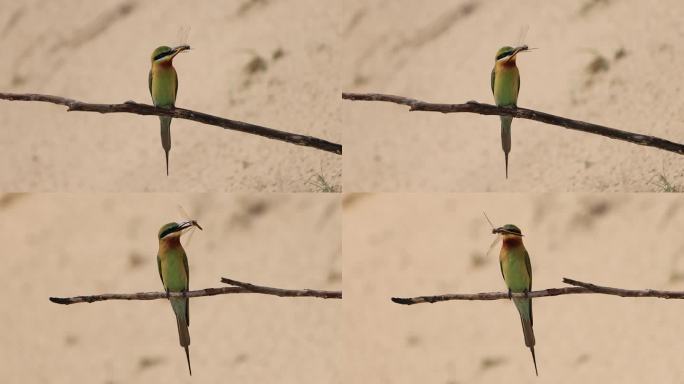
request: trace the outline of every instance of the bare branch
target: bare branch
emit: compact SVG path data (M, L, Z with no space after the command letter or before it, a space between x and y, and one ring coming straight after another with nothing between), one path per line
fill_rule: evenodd
M529 292L528 294L520 293L511 293L511 297L515 297L522 298L527 297L534 298L555 296L571 294L604 294L625 297L652 297L670 299L684 299L684 291L661 291L648 289L642 290L631 290L601 286L582 282L571 279L565 278L562 281L575 287L553 288ZM490 300L509 299L509 292L483 292L485 293L463 294L448 294L432 296L424 296L409 298L391 298L393 302L406 305L454 300Z
M114 300L146 300L165 299L171 297L197 297L239 293L254 293L248 290L237 287L222 287L220 288L209 288L184 292L154 292L143 292L127 294L105 294L81 296L69 297L50 297L49 300L54 303L67 305L79 303L90 303L99 301Z
M297 290L274 288L262 286L259 286L234 280L227 278L222 278L221 282L242 288L250 291L250 292L274 295L284 297L317 297L327 299L331 298L336 299L342 299L342 291L329 291L305 289Z
M224 279L235 283L228 283L232 285L243 285L246 287L238 286L215 288L209 288L184 292L144 292L128 294L105 294L82 296L59 298L61 297L50 297L49 300L54 303L66 305L80 303L90 303L98 301L115 300L146 300L165 299L171 297L190 297L188 298L229 294L249 293L275 295L282 297L309 297L332 298L341 298L342 294L338 291L318 291L306 289L300 290L288 290L275 288L256 286L246 283L237 282L229 279Z
M563 282L577 287L581 287L589 290L594 293L613 295L624 297L654 297L668 299L684 299L684 291L664 291L648 289L640 290L632 290L608 287L583 282L567 278L563 278Z
M524 108L508 107L502 107L470 101L464 104L436 104L399 96L371 93L372 94L343 93L342 98L347 100L368 101L378 101L389 102L409 106L411 111L423 111L447 113L457 113L462 112L489 115L511 116L517 118L533 120L574 130L604 136L610 138L656 148L684 155L684 145L653 136L639 134L590 123L557 116L542 112Z
M78 111L108 113L128 113L144 115L170 116L176 118L190 120L227 129L260 136L286 142L297 145L309 147L341 155L342 151L342 145L314 137L287 132L248 123L219 117L191 110L180 108L161 108L129 101L122 104L96 104L83 102L58 96L39 94L0 93L0 99L15 101L31 101L44 102L67 106L67 111Z
M391 300L396 303L408 305L424 303L431 303L454 300L490 300L509 299L509 292L481 292L483 293L463 294L447 294L431 296L423 296L408 298L401 298L393 297ZM596 293L588 289L580 287L567 287L563 288L553 288L529 292L527 296L533 298L540 297L555 296L567 294L575 294ZM510 297L525 297L524 293L512 293Z

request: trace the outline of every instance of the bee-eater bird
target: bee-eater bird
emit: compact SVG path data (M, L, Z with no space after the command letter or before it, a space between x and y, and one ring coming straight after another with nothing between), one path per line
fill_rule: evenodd
M523 244L521 231L516 225L508 224L499 228L493 229L492 233L497 233L502 235L502 246L499 258L502 275L505 282L508 288L509 296L512 292L528 294L532 288L532 276L531 265L529 255ZM534 348L535 344L535 337L533 331L532 298L512 298L513 301L520 315L524 336L525 345L530 348L535 368L535 374L538 375Z
M180 242L180 236L194 225L201 230L200 224L193 220L168 223L161 227L158 235L159 241L159 249L157 257L157 261L159 272L164 288L166 292L184 292L189 290L189 272L187 256ZM179 336L180 344L185 350L189 371L191 376L191 370L189 354L190 337L188 328L189 324L189 299L181 297L170 297L169 299L176 317Z
M503 107L516 107L520 84L520 80L519 71L516 65L516 55L520 52L530 49L525 45L518 47L504 46L498 50L495 59L495 64L491 74L491 86L496 105ZM500 116L501 124L501 136L502 146L505 156L506 178L508 177L508 157L511 147L511 123L513 118L510 116Z
M169 108L174 107L178 88L178 81L177 74L172 64L173 59L178 53L191 48L187 44L173 48L166 46L161 46L155 49L151 56L151 69L149 73L148 80L149 88L152 99L155 106ZM167 116L160 116L162 146L165 152L166 166L167 177L169 172L168 167L168 157L171 146L170 125L172 118Z

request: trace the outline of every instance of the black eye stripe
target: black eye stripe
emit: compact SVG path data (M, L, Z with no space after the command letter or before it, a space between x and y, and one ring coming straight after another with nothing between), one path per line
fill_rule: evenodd
M159 236L160 239L164 237L169 234L174 232L177 231L178 227L176 226L172 227L171 227L162 232Z
M155 56L153 60L158 60L172 53L172 51L165 51Z
M513 52L509 51L505 51L507 52L504 52L500 54L496 57L496 60L499 60L506 57L507 56L508 56Z
M521 232L519 228L509 227L504 227L503 230L508 233L513 234L521 235Z

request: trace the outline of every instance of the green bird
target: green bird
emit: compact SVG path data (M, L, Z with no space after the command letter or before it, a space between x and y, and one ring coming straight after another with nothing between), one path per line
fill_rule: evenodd
M491 73L491 86L496 105L503 107L516 107L520 84L520 80L519 71L516 65L516 55L520 52L530 49L525 45L514 48L509 46L505 46L499 49L496 54L494 67ZM511 149L511 123L513 118L510 116L500 116L501 124L501 136L502 146L505 156L506 178L508 177L508 155Z
M185 292L189 290L189 272L187 256L180 242L180 236L190 228L195 226L201 230L200 224L193 220L168 223L161 227L158 234L159 242L159 250L157 256L158 269L164 288L166 292ZM179 336L180 344L185 350L189 371L191 376L191 370L189 354L190 337L188 328L189 324L189 299L180 297L170 297L169 299L176 317Z
M493 233L501 234L503 239L502 246L499 257L501 272L504 280L508 288L509 296L512 292L528 294L532 289L532 273L529 255L523 244L521 230L516 226L511 224L507 224L502 227L493 229ZM513 301L520 315L524 336L525 345L530 348L535 368L535 374L538 376L535 353L534 349L535 343L535 338L533 330L532 298L512 298Z
M180 52L190 49L189 45L184 45L173 48L166 46L161 46L155 49L151 56L151 68L148 78L149 89L154 105L158 107L170 108L174 107L178 88L178 79L176 71L172 64L173 58ZM161 136L162 146L165 152L166 166L167 177L169 173L168 160L169 153L171 146L170 125L172 117L167 116L160 116L161 128Z

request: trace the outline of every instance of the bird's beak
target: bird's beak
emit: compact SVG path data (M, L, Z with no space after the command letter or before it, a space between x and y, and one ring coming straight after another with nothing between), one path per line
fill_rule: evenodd
M511 55L510 54L506 60L506 62L507 62L513 59L517 54L521 52L528 51L529 49L530 48L526 45L524 45L522 46L516 47Z
M180 222L178 227L178 231L182 231L189 228L194 227L192 226L199 228L200 230L204 230L203 229L195 220L187 220L189 221Z
M523 46L516 47L514 50L513 55L515 55L520 52L527 51L529 50L529 47L527 45L523 45Z
M170 57L174 57L181 52L188 50L189 50L192 48L188 45L183 45L173 48L173 53Z

